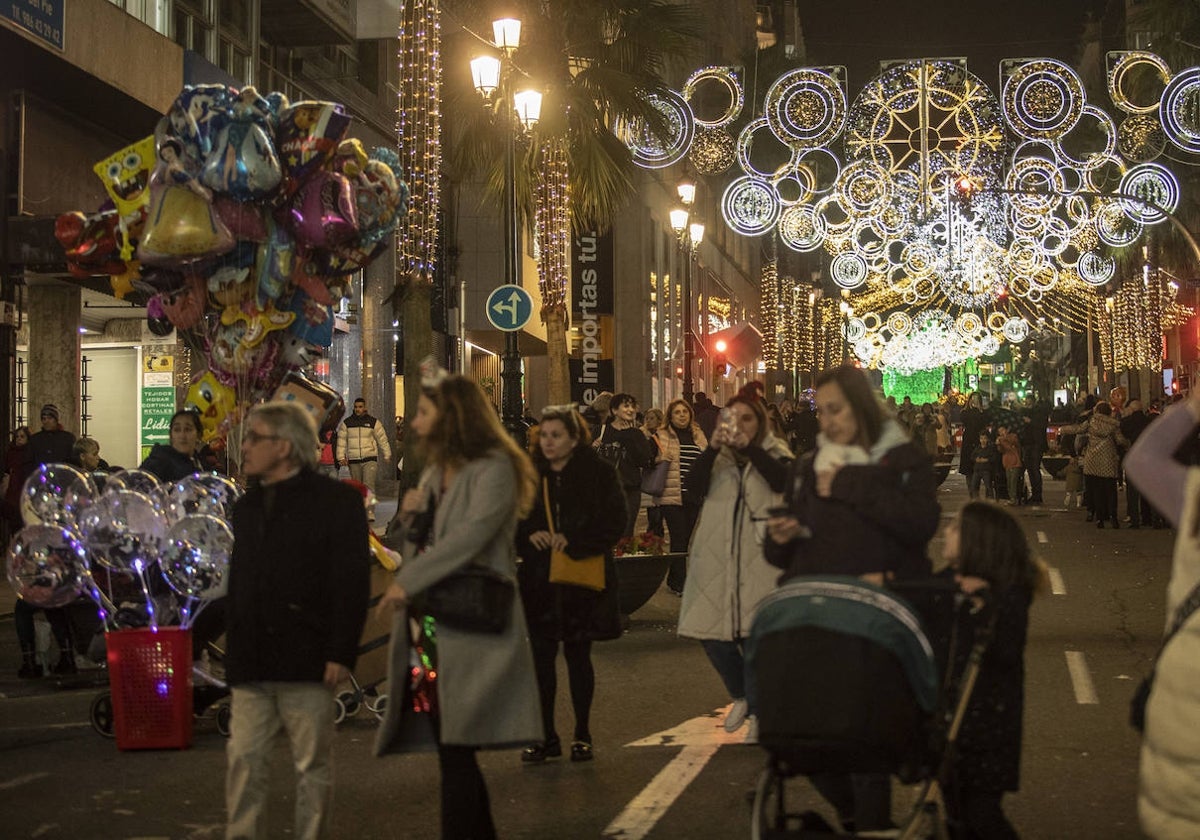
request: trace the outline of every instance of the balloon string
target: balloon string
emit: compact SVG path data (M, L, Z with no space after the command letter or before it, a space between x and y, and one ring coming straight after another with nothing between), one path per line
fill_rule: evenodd
M142 588L145 598L150 627L153 631L158 629L157 617L154 600L151 595L148 583L145 577L145 572L143 568L138 568L138 578Z

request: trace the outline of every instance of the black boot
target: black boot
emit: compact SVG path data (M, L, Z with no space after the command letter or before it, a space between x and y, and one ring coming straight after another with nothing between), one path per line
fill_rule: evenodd
M22 664L18 672L18 677L22 679L35 679L43 676L43 672L41 666L37 661L36 652L32 647L22 647Z
M78 670L76 664L73 650L63 647L60 651L60 656L58 661L52 669L53 675L72 675L77 674Z

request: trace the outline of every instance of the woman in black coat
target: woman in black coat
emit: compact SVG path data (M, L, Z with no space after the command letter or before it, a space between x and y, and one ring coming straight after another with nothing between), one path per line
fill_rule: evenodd
M961 422L963 427L962 446L960 452L959 472L969 479L973 468L973 460L974 450L978 445L979 435L986 427L986 418L982 410L978 393L973 393L969 398L967 406L961 412Z
M575 722L571 761L586 761L593 758L589 719L594 690L594 673L590 657L591 642L616 638L621 635L616 574L611 550L625 529L625 501L615 470L591 449L586 422L571 405L545 409L539 427L539 446L535 456L542 482L532 513L518 525L519 583L533 652L546 740L526 748L521 760L534 764L563 754L554 723L557 651L561 641L567 665ZM600 591L550 582L551 548L562 550L575 559L604 555L604 589Z

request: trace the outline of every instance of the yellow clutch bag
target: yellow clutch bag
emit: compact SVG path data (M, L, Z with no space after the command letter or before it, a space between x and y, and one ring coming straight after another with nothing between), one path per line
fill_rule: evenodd
M605 590L605 581L604 554L578 558L573 558L564 551L552 550L549 574L549 581L553 583L577 586L597 591ZM543 495L550 534L555 533L552 511L548 490L548 482L543 478Z

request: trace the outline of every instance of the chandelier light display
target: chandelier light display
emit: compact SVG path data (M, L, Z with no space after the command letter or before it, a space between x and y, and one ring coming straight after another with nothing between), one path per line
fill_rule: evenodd
M744 108L744 93L736 67L708 67L694 73L678 96L654 100L671 129L665 141L637 123L618 127L639 165L656 169L686 158L700 174L734 172L719 203L728 227L744 235L775 233L784 246L798 252L826 251L831 282L855 295L854 316L843 320L842 338L864 364L910 371L994 353L1001 342L1024 342L1034 324L1046 329L1083 328L1097 311L1097 290L1115 278L1116 264L1102 249L1131 245L1150 227L1168 220L1179 204L1179 184L1169 169L1153 161L1171 147L1200 155L1200 67L1174 74L1159 56L1143 51L1109 53L1107 89L1120 122L1086 99L1083 83L1071 67L1051 58L1003 62L999 97L958 59L905 60L891 63L850 102L839 69L800 68L784 72L767 90L762 111L734 137L728 129ZM799 343L778 313L782 289L764 295L764 329L781 349ZM782 144L787 161L769 171L752 160L756 142ZM1128 358L1158 357L1158 333L1133 338ZM692 111L701 90L729 103L710 117L698 118ZM1148 100L1132 79L1149 74L1164 86L1157 101ZM1149 296L1160 313L1174 304L1174 288L1153 278L1160 290Z

